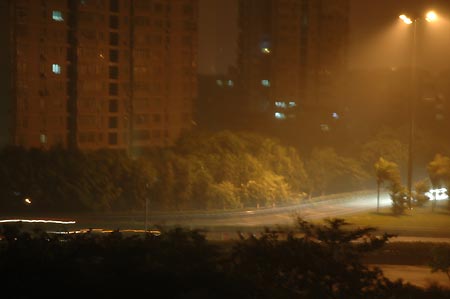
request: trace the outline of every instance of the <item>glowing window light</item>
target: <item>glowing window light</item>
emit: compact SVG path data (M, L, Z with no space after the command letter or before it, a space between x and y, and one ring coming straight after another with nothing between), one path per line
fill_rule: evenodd
M437 200L435 201L445 200L449 198L448 194L447 193L447 189L445 188L441 188L437 189L430 189L428 193L427 191L425 194L430 200Z
M275 101L275 106L281 108L286 108L286 106L287 106L285 102L277 101L276 103Z
M56 74L61 74L61 66L58 64L52 64L52 72Z
M233 87L234 86L234 82L232 80L228 80L227 84L229 87Z
M289 103L289 107L296 107L296 102L290 101Z
M330 129L328 125L326 124L321 124L320 127L323 132L327 132L331 130Z
M62 15L62 13L63 12L59 11L56 10L52 12L52 19L55 21L60 22L64 21L64 19Z
M262 50L261 51L262 53L267 55L271 53L271 52L270 48L266 47L264 47L260 49Z
M337 120L338 119L340 118L339 114L335 112L333 112L332 115L333 118Z
M270 87L271 85L269 80L265 79L263 80L261 80L261 84L266 87Z
M24 201L25 203L29 205L30 204L32 203L30 199L29 198L25 198Z
M47 143L47 135L45 134L40 134L40 142L43 144Z
M274 115L276 119L280 119L281 120L286 119L286 115L283 113L277 112L276 111Z

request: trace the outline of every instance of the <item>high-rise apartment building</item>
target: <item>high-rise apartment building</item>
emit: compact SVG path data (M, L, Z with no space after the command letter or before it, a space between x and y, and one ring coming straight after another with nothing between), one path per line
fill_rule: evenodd
M90 149L108 148L117 149L133 149L171 145L183 131L191 128L192 106L197 94L197 29L198 7L197 0L6 0L1 6L2 24L9 29L2 54L5 67L1 72L8 72L6 78L10 84L10 92L3 92L3 98L11 100L11 143L22 146L47 148L58 145L69 148Z
M334 103L341 74L345 69L347 62L347 50L349 30L349 0L239 0L239 24L240 30L238 67L240 71L240 83L245 96L244 103L248 106L243 108L249 111L268 113L273 117L280 120L284 119L295 118L298 110L305 106L312 107L322 107Z

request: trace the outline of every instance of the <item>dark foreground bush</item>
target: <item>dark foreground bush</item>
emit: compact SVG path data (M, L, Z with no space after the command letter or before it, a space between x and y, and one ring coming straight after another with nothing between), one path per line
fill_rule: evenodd
M364 255L383 246L390 236L374 237L372 228L344 230L346 223L339 219L328 221L325 226L318 226L299 220L296 228L291 231L276 232L268 231L259 236L242 237L231 250L223 250L209 242L199 232L180 229L164 231L159 236L151 235L127 237L118 232L102 235L92 233L73 235L50 235L40 231L32 233L23 232L16 226L3 226L1 230L2 240L0 244L0 263L2 292L14 298L38 298L42 297L59 298L208 298L449 298L449 292L435 287L424 290L400 282L392 282L385 278L380 270L370 270L360 261Z

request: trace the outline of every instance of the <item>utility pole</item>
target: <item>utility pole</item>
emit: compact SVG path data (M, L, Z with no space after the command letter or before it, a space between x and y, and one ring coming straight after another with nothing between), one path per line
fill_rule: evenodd
M413 146L414 138L415 116L415 107L418 95L417 64L417 24L418 20L416 17L413 22L413 43L412 48L411 71L411 84L412 94L410 98L409 109L409 131L408 154L408 175L407 179L408 197L408 208L411 209L412 207L412 190L413 170L414 150Z
M413 17L409 17L403 14L398 17L406 24L409 25L413 25L413 38L412 42L411 65L411 92L409 104L409 130L408 163L408 176L407 180L408 196L408 206L410 210L412 207L412 186L413 168L414 150L413 146L414 138L415 114L415 107L419 97L419 92L417 74L417 25L420 20L424 19L417 14ZM435 22L439 19L437 15L434 11L430 11L425 14L424 20L429 23Z
M146 188L145 201L145 233L147 233L148 229L148 207L149 203L148 192L147 193L148 189L148 184L146 184Z

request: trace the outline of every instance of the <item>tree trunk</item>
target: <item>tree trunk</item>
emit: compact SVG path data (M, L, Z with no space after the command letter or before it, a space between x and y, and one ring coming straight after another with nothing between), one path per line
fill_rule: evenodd
M380 184L378 181L377 186L377 213L379 213L379 209L380 193Z

